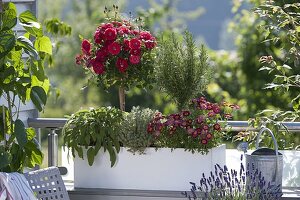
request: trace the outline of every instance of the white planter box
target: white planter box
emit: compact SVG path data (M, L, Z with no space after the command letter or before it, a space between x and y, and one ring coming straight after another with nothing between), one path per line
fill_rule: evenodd
M206 155L202 155L199 153L192 154L191 152L187 152L182 149L176 149L172 151L167 148L163 148L156 151L155 148L148 148L145 155L134 155L126 150L125 148L121 148L116 165L111 168L108 153L99 152L100 156L96 157L93 166L89 166L87 160L83 160L78 157L74 158L74 186L78 188L97 188L120 189L154 190L183 191L189 191L191 187L190 182L198 183L203 173L207 174L214 169L214 165L217 163L223 166L226 162L226 145L221 145L221 146L214 148Z

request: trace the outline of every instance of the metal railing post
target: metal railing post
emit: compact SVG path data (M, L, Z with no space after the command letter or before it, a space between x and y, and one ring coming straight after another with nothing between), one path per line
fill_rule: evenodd
M48 166L57 166L58 164L58 135L56 134L56 130L58 129L52 129L48 135Z

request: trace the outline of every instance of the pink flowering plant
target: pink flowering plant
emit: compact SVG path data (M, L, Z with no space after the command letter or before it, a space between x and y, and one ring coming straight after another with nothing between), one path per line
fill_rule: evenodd
M131 86L137 86L146 87L151 81L153 77L154 50L156 46L156 39L150 32L143 30L141 19L132 19L126 20L121 18L118 14L118 7L113 5L114 13L105 8L106 22L99 25L96 29L94 33L93 39L82 39L81 50L81 54L76 56L76 63L83 66L88 72L92 74L92 78L96 78L99 85L105 88L108 88L114 85L124 88L128 88ZM110 16L111 12L115 16Z
M214 103L210 102L203 97L200 97L192 100L188 109L182 111L178 113L172 114L165 116L158 112L148 125L147 129L148 133L153 135L156 139L155 146L159 147L180 148L184 148L189 151L195 152L196 151L204 154L208 152L208 150L219 145L220 144L225 133L225 129L227 125L227 120L232 118L232 112L240 107L236 105L224 102L220 103Z

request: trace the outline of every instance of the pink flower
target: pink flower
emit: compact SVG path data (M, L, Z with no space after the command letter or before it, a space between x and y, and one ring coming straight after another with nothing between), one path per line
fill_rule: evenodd
M214 130L219 131L221 130L221 128L220 124L217 123L213 125Z
M197 130L196 132L195 130L192 134L192 137L195 138L198 136Z
M154 130L153 127L153 125L149 123L147 127L147 132L150 133Z
M216 114L220 113L220 111L221 111L219 106L215 104L214 103L212 110L213 108L213 112Z
M129 59L130 61L130 63L134 64L138 64L140 61L140 57L135 55L131 55Z
M201 142L201 143L205 145L209 142L205 139L202 139Z
M104 33L106 41L107 40L115 40L117 35L117 32L115 28L107 28Z
M209 113L207 115L210 117L212 117L216 115L213 111L209 111Z
M204 121L204 117L201 115L197 117L196 121L198 124L202 124Z
M185 110L185 111L182 112L182 115L185 116L189 116L190 115L190 111Z
M206 137L208 140L212 139L212 134L210 133L209 132L206 136Z
M226 114L224 114L224 118L229 119L233 118L232 117L232 115L228 113Z
M140 49L141 47L141 41L135 38L134 38L129 41L129 45L130 49Z
M117 42L114 42L109 45L108 46L108 52L113 55L116 55L120 53L121 47Z
M116 64L117 67L121 73L124 73L128 67L128 63L126 59L122 58L118 58Z
M204 129L202 130L208 130L209 128L210 127L206 124L204 124L202 128Z
M211 103L207 103L206 107L208 110L212 110L212 108L213 108Z
M81 47L83 53L87 55L90 55L91 53L91 44L88 40L84 39L82 42Z

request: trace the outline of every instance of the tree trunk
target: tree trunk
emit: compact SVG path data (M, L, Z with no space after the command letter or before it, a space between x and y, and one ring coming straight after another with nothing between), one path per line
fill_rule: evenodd
M119 97L120 109L123 111L125 111L125 90L123 86L120 86L119 89Z

